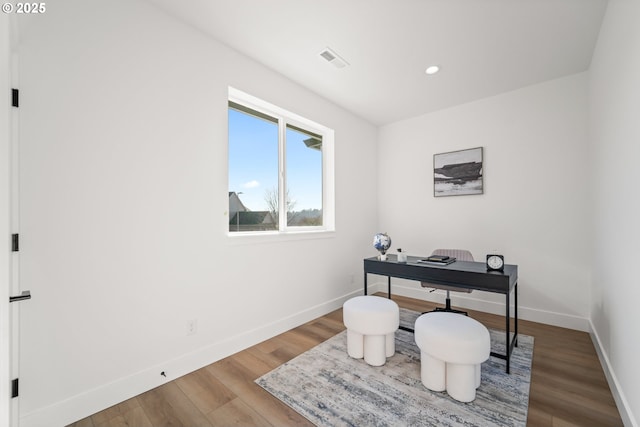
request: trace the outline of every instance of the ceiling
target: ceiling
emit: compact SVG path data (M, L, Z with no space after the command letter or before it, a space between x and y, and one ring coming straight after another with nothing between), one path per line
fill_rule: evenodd
M147 0L178 18L374 124L381 125L494 95L588 69L606 6L605 0L194 0ZM336 68L318 55L328 46L350 64L342 69ZM426 67L434 64L441 66L440 72L431 76L425 74Z

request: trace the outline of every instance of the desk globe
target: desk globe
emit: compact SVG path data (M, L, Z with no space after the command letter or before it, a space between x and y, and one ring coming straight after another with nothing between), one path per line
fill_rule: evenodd
M373 245L375 249L379 251L380 253L379 259L383 261L387 259L386 251L390 248L392 242L390 237L385 233L377 233L374 237L373 241Z

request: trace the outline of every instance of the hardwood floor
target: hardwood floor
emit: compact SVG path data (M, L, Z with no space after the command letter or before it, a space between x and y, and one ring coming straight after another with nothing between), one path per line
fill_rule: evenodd
M166 384L72 424L69 427L91 427L230 426L307 426L311 423L254 383L255 379L296 356L344 330L340 309L298 327ZM519 321L519 333L535 336L528 417L527 426L571 427L576 426L623 426L622 422L590 338L587 333L525 321ZM469 315L489 327L504 330L504 317L469 310ZM394 300L402 307L418 311L432 310L435 304L395 295Z

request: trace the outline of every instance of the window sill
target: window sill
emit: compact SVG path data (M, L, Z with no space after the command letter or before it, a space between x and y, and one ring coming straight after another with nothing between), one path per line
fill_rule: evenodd
M335 238L335 231L331 230L320 230L279 232L237 232L231 233L227 232L227 243L234 245L250 245L270 243L291 241Z

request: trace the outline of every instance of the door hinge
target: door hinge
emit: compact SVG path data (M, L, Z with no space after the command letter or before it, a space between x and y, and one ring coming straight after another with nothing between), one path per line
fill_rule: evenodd
M17 234L12 234L12 252L18 252L19 250L19 234L15 233Z
M11 397L12 398L18 397L19 393L19 379L17 378L12 380L12 385L11 390L12 388Z
M19 107L19 90L17 89L12 89L12 106L15 107Z

